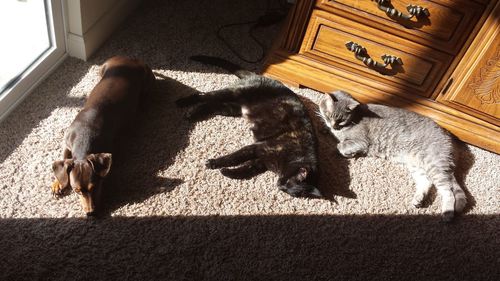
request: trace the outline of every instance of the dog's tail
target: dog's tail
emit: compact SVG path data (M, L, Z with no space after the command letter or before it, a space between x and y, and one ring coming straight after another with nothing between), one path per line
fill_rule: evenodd
M190 59L194 61L200 62L204 64L216 66L226 70L240 78L240 79L243 78L251 76L255 76L256 74L250 71L242 69L240 66L231 62L221 58L203 55L198 55L194 56L191 56Z

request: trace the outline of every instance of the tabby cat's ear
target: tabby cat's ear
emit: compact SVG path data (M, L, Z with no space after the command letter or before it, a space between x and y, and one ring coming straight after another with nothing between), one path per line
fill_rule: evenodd
M336 96L335 97L335 93L329 93L328 95L331 99L333 102L337 102L338 100Z
M322 99L319 105L320 110L323 114L332 113L334 108L334 99L333 95L329 94L325 94L328 95Z
M347 106L347 108L348 112L353 112L360 104L357 102L353 103L352 103Z
M334 97L338 100L350 100L354 98L348 93L344 91L338 90L336 91L335 91L330 95L336 96Z

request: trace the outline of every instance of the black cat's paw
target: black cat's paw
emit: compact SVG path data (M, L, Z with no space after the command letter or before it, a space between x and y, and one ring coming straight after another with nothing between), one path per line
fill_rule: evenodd
M206 114L198 109L199 108L194 108L190 110L189 110L185 113L184 117L186 120L194 122L201 121L207 118Z
M242 172L237 169L231 168L221 168L220 171L223 176L233 179L246 179L250 178L250 175L247 173Z
M209 169L216 169L219 167L216 164L216 160L214 159L209 159L205 161L205 167Z
M191 110L189 110L185 112L183 117L185 117L183 118L189 121L194 121L195 118L193 118L193 111Z
M221 168L220 170L221 174L225 176L225 177L232 178L237 178L233 170L228 168Z
M187 107L195 104L198 102L199 96L197 95L192 95L190 96L184 97L177 100L175 102L178 108L179 107Z

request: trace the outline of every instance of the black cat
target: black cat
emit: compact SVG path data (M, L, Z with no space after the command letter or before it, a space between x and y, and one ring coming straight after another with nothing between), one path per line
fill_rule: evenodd
M230 154L214 159L209 159L206 163L206 167L210 169L220 169L221 173L229 178L240 179L247 179L269 170L279 175L278 184L279 189L295 197L321 197L321 192L316 188L318 171L317 148L317 142L313 127L304 105L296 94L279 82L242 69L238 66L223 59L206 56L193 56L192 60L226 69L240 78L236 84L230 87L202 94L193 95L177 100L178 107L196 106L187 114L187 118L191 120L203 119L215 114L236 117L243 116L253 125L251 129L256 142Z

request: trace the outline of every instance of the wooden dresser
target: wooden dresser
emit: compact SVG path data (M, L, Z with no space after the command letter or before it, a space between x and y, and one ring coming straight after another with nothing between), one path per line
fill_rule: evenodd
M432 118L464 141L500 154L500 5L499 0L298 0L290 12L281 35L267 59L263 73L294 86L304 86L324 92L341 89L349 92L362 102L376 102L406 108Z

